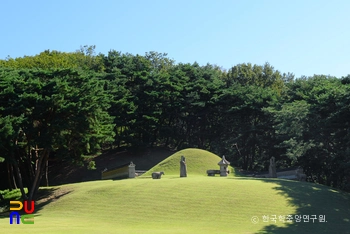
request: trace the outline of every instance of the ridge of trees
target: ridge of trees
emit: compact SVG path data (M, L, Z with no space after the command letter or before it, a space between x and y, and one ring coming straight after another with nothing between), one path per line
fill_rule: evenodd
M269 157L275 156L278 168L301 166L313 181L346 190L350 190L350 76L339 78L317 75L295 79L292 73L283 74L267 63L261 66L248 63L239 64L226 71L215 65L209 64L202 66L195 62L191 64L176 63L164 53L150 52L142 56L110 50L107 54L95 54L95 46L85 46L72 53L45 51L35 56L25 56L21 58L0 60L0 172L8 177L7 188L21 187L24 198L32 199L46 170L49 158L64 158L79 162L82 155L96 153L103 146L111 145L118 147L127 145L132 147L163 145L174 148L196 147L208 150L227 157L233 164L246 170L260 171L268 168ZM25 195L23 187L29 187L29 193Z

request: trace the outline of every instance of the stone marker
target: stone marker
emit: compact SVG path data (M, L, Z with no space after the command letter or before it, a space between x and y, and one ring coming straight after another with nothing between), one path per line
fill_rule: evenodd
M180 165L180 177L187 177L187 170L186 161L184 156L181 156Z
M221 161L217 164L220 166L220 176L227 176L229 172L227 169L230 164L230 162L228 162L225 158L225 156L223 156Z
M269 173L269 177L272 178L277 178L276 167L275 158L273 157L272 156L270 160Z
M136 175L135 170L135 164L133 164L132 160L130 164L128 167L129 176L127 177L131 178L135 178Z

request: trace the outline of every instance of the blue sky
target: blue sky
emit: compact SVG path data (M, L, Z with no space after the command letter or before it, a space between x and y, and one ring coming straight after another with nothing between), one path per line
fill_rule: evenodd
M0 10L1 28L0 59L4 59L8 55L14 58L26 55L35 55L47 49L71 52L79 49L81 45L96 45L96 51L106 54L112 49L126 53L139 54L144 55L148 51L164 52L177 62L192 63L196 61L202 65L209 63L219 65L226 69L240 63L249 63L263 65L266 61L283 73L292 72L298 77L302 75L324 74L340 77L350 74L350 1L346 0L325 1L321 0L209 0L107 0L83 1L79 0L41 1L8 0L2 2Z

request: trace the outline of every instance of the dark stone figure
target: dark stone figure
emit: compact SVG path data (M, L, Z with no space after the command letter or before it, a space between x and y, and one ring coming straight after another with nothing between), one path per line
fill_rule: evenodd
M187 177L187 170L186 161L184 156L181 156L180 167L180 177Z
M163 173L165 172L155 172L153 173L152 174L152 178L155 179L161 179L161 176L166 174Z

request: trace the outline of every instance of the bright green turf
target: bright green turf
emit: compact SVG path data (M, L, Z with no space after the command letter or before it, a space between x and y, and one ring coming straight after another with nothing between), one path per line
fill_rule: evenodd
M180 171L179 172L181 156L185 156L186 160L187 170L188 175L206 175L206 171L209 169L219 170L218 162L222 159L220 157L210 152L203 150L199 149L189 148L190 149L185 149L175 153L164 160L152 168L146 173L141 176L145 177L150 176L152 172L160 171L164 171L166 175L179 175Z
M314 184L274 179L249 179L229 177L218 177L194 176L186 178L170 177L165 176L160 180L153 180L149 178L140 178L115 181L111 180L90 182L61 186L62 190L75 190L50 203L36 213L35 224L31 225L9 225L9 217L0 218L1 233L265 233L348 233L350 225L350 196L331 190L327 187ZM326 215L327 223L307 223L284 225L278 220L276 225L271 222L262 223L262 215L276 215L297 214L306 214ZM258 216L261 221L257 224L252 224L251 216Z
M144 176L134 179L97 181L65 185L60 187L55 193L68 193L36 210L35 225L10 225L8 216L0 217L0 233L95 233L120 233L124 234L171 233L177 234L186 233L313 233L350 233L350 195L335 191L328 187L309 183L275 179L257 179L238 177L236 173L232 173L227 177L209 177L204 174L207 169L219 169L218 163L219 157L206 151L191 149L187 149L171 156L153 168ZM314 223L294 222L288 224L278 220L274 223L269 219L267 223L262 221L262 215L289 215L287 214L316 215L326 215L327 224L318 221ZM179 162L182 154L186 157L188 172L188 178L179 178ZM165 175L159 180L153 180L149 176L152 171L165 171ZM258 224L253 224L250 219L256 215L259 219Z

